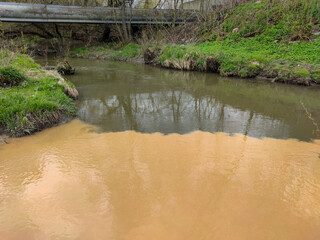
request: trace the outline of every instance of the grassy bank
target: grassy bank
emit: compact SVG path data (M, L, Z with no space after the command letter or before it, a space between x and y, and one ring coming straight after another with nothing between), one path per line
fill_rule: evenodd
M207 42L199 44L181 45L171 45L161 48L155 63L171 68L217 72L224 76L235 76L245 78L260 76L274 79L276 81L299 83L308 85L311 82L320 83L320 37L313 42L291 43L286 43L270 41L265 41L261 35L250 39L241 39L237 42L229 40L214 42Z
M163 47L157 60L162 66L178 68L193 68L199 70L219 72L222 76L234 76L246 78L260 76L271 78L277 81L307 84L311 82L320 83L320 38L319 34L320 10L320 2L315 0L297 0L285 1L275 0L271 1L265 0L258 1L253 0L236 7L225 15L224 21L219 25L208 30L208 27L204 26L202 31L207 37L207 41L199 44L177 45L171 45Z
M270 78L274 81L307 85L314 83L320 84L320 3L316 0L298 0L286 1L275 0L271 1L265 0L253 0L222 13L222 21L214 18L204 23L197 33L197 39L202 39L202 42L183 44L176 44L168 43L157 45L152 40L139 45L133 43L124 46L109 44L96 47L73 49L71 56L128 61L134 61L143 57L146 63L158 65L164 67L185 70L216 72L224 76L234 76L243 78L262 77ZM169 34L174 36L174 31Z
M143 51L141 46L137 44L130 43L126 45L111 43L102 45L98 46L92 46L87 48L83 47L78 47L73 49L69 54L71 57L90 58L109 60L120 61L129 61L133 62L136 61L140 62L142 60L143 56Z
M136 44L130 44L123 47L114 48L109 45L87 48L77 48L71 52L71 56L78 57L126 61L140 61L145 56L145 61L163 67L184 70L188 70L216 72L224 76L234 76L244 78L250 78L259 76L269 78L275 81L308 85L312 83L320 84L320 36L314 42L301 42L289 43L283 42L265 41L262 36L257 36L253 38L244 38L237 41L230 40L207 42L198 44L176 45L171 44L162 46L154 46L150 45L147 49Z
M55 71L46 71L41 69L40 65L36 64L33 60L26 55L16 54L9 51L0 51L0 127L4 129L5 133L11 136L24 136L51 126L58 123L65 118L75 114L75 106L73 100L65 94L67 84Z

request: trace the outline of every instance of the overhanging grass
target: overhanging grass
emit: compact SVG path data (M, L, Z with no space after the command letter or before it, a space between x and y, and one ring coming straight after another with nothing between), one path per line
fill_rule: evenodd
M27 78L23 83L18 86L7 88L0 88L0 125L4 127L5 131L12 136L22 136L42 129L58 122L62 115L70 116L75 114L75 106L72 100L64 92L64 87L58 84L58 79L48 76L44 76L40 72L39 65L35 64L30 58L25 55L14 55L9 61L11 65L22 71L39 70L34 74L40 76L39 78ZM7 53L0 52L0 56L7 56ZM1 58L1 63L8 60ZM27 63L24 66L23 62Z

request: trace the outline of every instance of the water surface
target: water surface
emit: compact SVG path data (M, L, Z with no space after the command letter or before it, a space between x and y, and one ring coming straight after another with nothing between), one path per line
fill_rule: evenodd
M320 239L320 140L312 132L314 128L301 106L301 100L318 122L320 105L318 88L305 88L249 80L222 78L215 74L189 73L160 69L147 66L89 60L73 60L72 64L77 67L77 75L68 78L79 88L79 119L25 138L9 139L9 144L0 144L0 240L31 240L35 239L98 240L159 240L226 240L311 240Z
M320 163L317 152L320 153L320 141L310 143L293 140L260 139L239 135L230 136L224 133L213 134L199 131L184 135L144 134L132 131L96 134L93 127L77 120L24 139L13 139L9 145L0 145L1 163L0 186L0 239L81 239L136 240L140 239L195 240L202 239L257 240L270 239L311 240L320 238Z
M144 133L160 132L165 134L172 133L178 133L183 134L198 130L212 132L239 133L253 137L294 138L301 140L309 140L315 138L313 134L314 127L301 106L302 101L312 114L316 121L320 122L320 87L311 88L280 84L275 84L265 81L231 78L223 78L216 74L177 71L157 68L149 66L92 60L73 59L71 64L77 68L77 74L69 78L76 85L80 92L79 107L79 118L86 122L100 127L101 131L110 132L133 130Z

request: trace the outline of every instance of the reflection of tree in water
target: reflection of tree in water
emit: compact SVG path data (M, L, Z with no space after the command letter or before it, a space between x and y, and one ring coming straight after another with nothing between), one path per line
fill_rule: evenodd
M220 107L219 116L217 124L217 130L219 131L223 131L224 127L225 110L225 106L223 103Z
M213 95L205 95L195 91L191 93L181 90L171 89L169 90L163 90L156 92L143 93L128 92L124 94L109 96L102 96L98 99L89 99L83 102L80 108L84 114L80 115L82 119L87 120L85 114L89 115L91 123L95 124L95 120L100 124L106 122L105 129L109 131L135 130L145 132L162 131L166 133L173 132L187 132L195 130L211 131L216 132L228 132L231 126L237 132L247 135L250 131L253 120L260 121L265 121L251 111L243 111L232 107L224 103L219 102Z
M224 78L216 75L196 72L186 72L166 70L144 66L125 64L104 63L100 65L95 63L94 72L90 72L79 84L81 95L80 109L79 114L80 118L92 124L98 125L105 131L119 131L131 129L143 132L185 133L196 130L200 130L213 132L220 131L247 134L251 136L288 137L298 138L302 140L310 140L313 127L299 108L297 112L297 102L301 109L299 99L305 102L315 118L319 120L319 101L316 101L316 91L307 90L303 92L299 89L282 85L274 85L267 83L255 83L238 79ZM88 82L88 77L97 76L92 81ZM301 125L305 126L305 130L300 130ZM74 83L79 83L78 76Z
M129 96L117 96L118 102L119 102L119 106L121 106L124 112L125 118L129 123L130 129L131 130L136 130L138 127L137 120L136 122L137 104L137 100L136 95L132 98Z
M251 124L254 117L254 115L253 111L250 111L250 115L247 121L247 122L244 135L247 136L248 135Z
M183 133L198 130L213 132L241 133L247 135L259 137L292 137L289 127L297 122L287 117L289 113L292 114L292 109L277 102L277 108L270 104L265 104L265 93L240 81L234 84L234 80L225 80L208 74L196 73L187 73L175 71L163 71L143 72L140 76L132 69L127 70L112 72L102 78L108 80L106 85L104 80L99 80L97 85L88 85L93 88L87 90L85 100L80 103L80 118L92 124L100 125L103 131L113 131L134 130L142 132ZM270 87L266 87L269 95Z
M215 110L218 107L219 103L211 96L204 97L202 96L195 95L194 99L194 111L197 121L199 128L199 130L205 130L205 126L203 126L202 121L205 120L209 120L214 118Z
M172 91L171 96L171 107L173 116L173 120L176 124L179 120L181 115L182 108L181 110L181 102L182 92L178 90L176 95L176 91Z

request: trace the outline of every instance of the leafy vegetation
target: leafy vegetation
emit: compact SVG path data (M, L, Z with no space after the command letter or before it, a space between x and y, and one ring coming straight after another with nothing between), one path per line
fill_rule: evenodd
M126 45L123 48L116 52L112 54L111 58L117 60L124 60L138 56L139 53L142 47L137 44L133 44L131 43Z
M246 36L263 33L263 38L270 40L308 40L312 39L312 31L319 22L320 20L320 4L318 0L262 0L260 1L252 0L247 3L242 4L235 8L222 24L221 29L231 34L229 35L231 39L237 39ZM237 30L233 32L236 28Z
M58 84L58 79L51 76L47 76L46 72L40 69L39 65L27 56L18 54L12 54L8 52L0 51L0 62L2 66L9 62L11 67L6 66L2 68L1 73L11 79L25 79L20 85L7 88L0 87L0 124L10 136L22 136L40 130L57 123L60 121L62 116L71 116L75 114L75 106L72 100L64 92L64 87ZM23 72L31 74L31 77L24 77ZM12 57L8 60L7 58L8 54Z
M7 66L9 67L0 68L0 86L2 87L19 85L23 81L27 78L16 69L11 66Z
M115 44L108 44L100 46L94 47L90 47L86 48L80 47L74 49L70 52L70 56L77 57L92 57L106 59L125 61L136 57L140 55L141 51L141 46L137 44L130 43L124 46Z
M221 26L212 29L212 37L199 44L175 45L167 45L162 48L162 53L158 59L159 64L166 66L173 66L178 69L187 64L194 64L189 60L192 55L192 60L198 63L198 70L202 70L206 71L205 60L209 57L215 58L220 66L217 72L225 76L254 77L258 75L271 78L284 82L291 81L304 84L308 84L312 81L320 83L319 73L320 55L320 36L316 37L313 33L316 29L319 29L320 13L320 2L316 0L296 0L288 1L272 0L274 1L262 0L260 1L253 0L235 7L231 12L227 14Z
M271 41L267 41L260 35L255 37L246 39L246 38L237 41L228 40L216 42L207 42L199 44L179 45L173 45L165 46L158 60L162 64L167 60L174 61L180 59L187 59L193 56L193 60L197 61L200 65L204 62L203 59L210 56L217 58L220 64L219 72L223 75L229 76L252 77L257 76L260 72L270 77L273 75L285 75L288 79L299 78L319 82L320 44L320 38L313 42L305 42L288 44L286 43L278 43Z
M216 18L206 21L199 30L197 38L206 40L201 43L177 44L169 44L151 47L159 49L156 60L151 62L167 67L187 70L214 71L224 76L236 76L245 78L259 76L271 78L283 82L291 82L308 85L312 82L320 83L320 35L316 36L315 32L320 30L320 2L316 0L250 0L232 9L225 10L221 23ZM109 59L118 60L126 60L141 56L144 51L150 47L149 42L147 47L134 44L122 46L109 45L88 49L74 49L74 55L87 56L103 56ZM208 58L216 68L210 69ZM210 24L210 20L215 22Z

